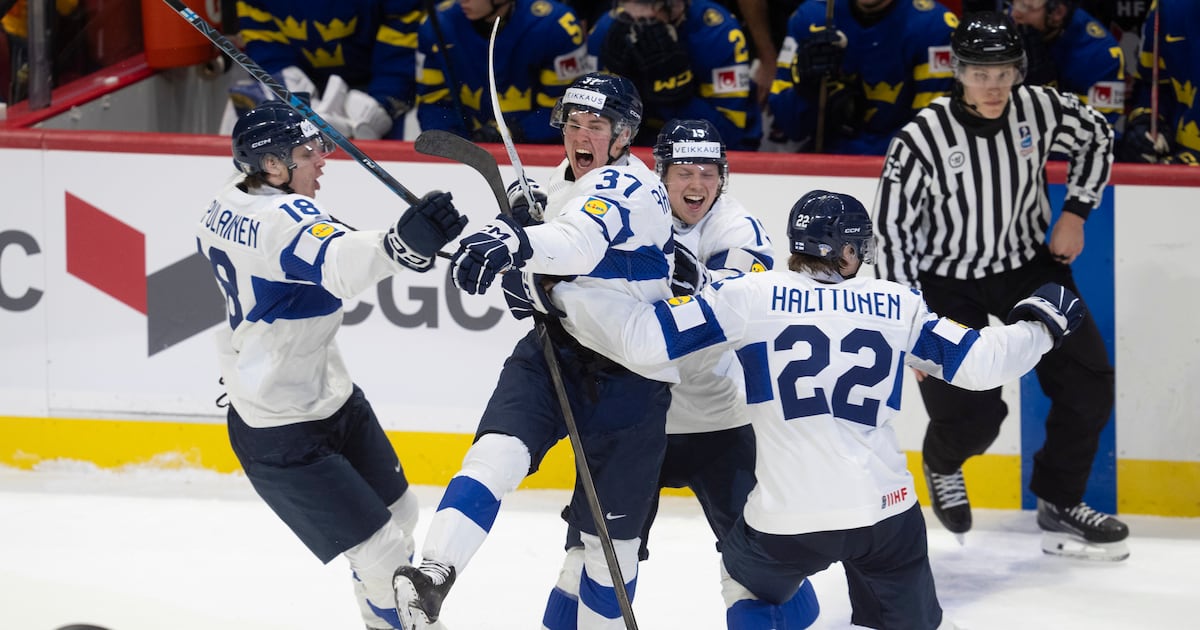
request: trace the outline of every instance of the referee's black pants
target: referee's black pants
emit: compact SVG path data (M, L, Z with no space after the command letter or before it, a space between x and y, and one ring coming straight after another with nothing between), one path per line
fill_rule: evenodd
M1074 505L1082 500L1101 433L1112 412L1115 388L1114 370L1109 361L1104 341L1090 311L1080 327L1065 339L1063 345L1045 355L1036 367L1037 378L1052 403L1046 421L1046 441L1034 456L1030 490L1040 498L1059 505ZM1000 388L979 392L960 389L935 378L926 378L918 384L930 419L923 445L924 460L932 471L944 474L955 472L971 456L984 453L995 440L1007 412ZM1014 304L1048 282L1060 283L1078 294L1069 265L1055 262L1044 246L1033 260L1018 269L969 280L961 280L922 273L919 278L925 299L933 312L974 328L987 326L989 313L1003 321Z

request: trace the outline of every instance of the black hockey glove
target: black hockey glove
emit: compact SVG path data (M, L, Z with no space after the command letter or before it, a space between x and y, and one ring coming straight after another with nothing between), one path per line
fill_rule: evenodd
M671 284L672 291L675 296L695 295L709 283L710 277L707 269L694 253L676 241L675 246L674 260L675 264Z
M510 312L516 320L520 320L532 316L536 313L560 318L566 315L551 302L546 288L547 282L545 275L514 271L510 271L502 276L501 283L505 300Z
M825 107L825 138L830 139L838 137L849 138L857 136L864 124L866 111L866 99L861 80L856 76L842 81L831 81L828 88Z
M1065 337L1078 328L1087 314L1086 306L1072 291L1058 284L1048 283L1043 285L1030 296L1018 302L1007 316L1006 323L1011 324L1021 320L1037 321L1044 324L1054 339L1054 348L1058 348Z
M451 259L451 276L455 286L469 294L484 294L497 275L522 266L532 255L533 251L524 230L510 218L501 215L480 230L462 239L458 250Z
M543 221L544 211L548 198L541 186L532 180L528 180L534 202L532 208L517 180L514 180L507 188L507 194L513 220L523 227L541 224Z
M662 106L673 106L681 104L693 95L696 83L691 68L689 55L674 26L660 21L635 23L630 37L638 74L642 79L642 84L638 85L640 93L645 103Z
M475 143L502 143L502 137L498 127L491 125L484 125L471 132L471 141Z
M611 72L629 78L635 82L640 75L632 44L631 34L634 27L632 22L618 19L614 20L606 36L601 50L599 62L601 67L607 69Z
M436 254L444 245L458 237L467 223L467 217L461 215L453 206L451 192L430 191L417 204L408 208L394 226L388 231L383 240L383 247L388 256L399 264L419 272L424 272L432 267Z
M1158 125L1158 138L1152 139L1150 132L1151 115L1148 110L1143 109L1134 112L1132 117L1126 122L1125 129L1116 151L1117 160L1123 162L1160 163L1167 157L1170 151L1169 143L1164 132L1163 123Z
M792 78L795 86L816 86L821 78L827 76L836 76L840 73L845 52L846 38L839 30L824 29L813 34L799 45L792 67Z

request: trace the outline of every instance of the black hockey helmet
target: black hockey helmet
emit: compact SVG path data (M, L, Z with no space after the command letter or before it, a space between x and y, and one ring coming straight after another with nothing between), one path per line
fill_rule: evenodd
M802 196L790 210L788 221L788 237L791 252L836 262L840 259L845 245L851 245L862 264L872 264L874 260L875 241L871 219L863 204L850 195L819 190L813 190Z
M951 37L951 46L955 76L959 77L961 65L1003 65L1012 64L1017 67L1019 74L1018 80L1025 75L1027 62L1021 37L1017 28L1011 17L1003 13L986 11L971 14L965 17L956 28Z
M612 125L612 134L614 142L623 130L628 129L630 144L636 135L642 119L643 105L637 90L633 83L627 78L615 74L600 72L592 72L579 77L569 86L564 94L557 102L551 115L550 124L556 128L563 128L572 112L583 110L592 112L608 119Z
M314 148L325 154L332 152L334 147L331 141L310 121L306 119L282 101L272 100L263 103L248 112L237 121L231 134L234 162L242 172L248 175L263 173L263 159L267 156L274 156L286 165L289 171L296 166L292 158L293 148L311 142L317 144Z
M726 150L718 131L709 121L697 119L673 119L664 126L657 137L653 152L655 160L655 171L660 177L664 177L669 166L675 164L714 164L718 166L722 191L727 183L728 165Z

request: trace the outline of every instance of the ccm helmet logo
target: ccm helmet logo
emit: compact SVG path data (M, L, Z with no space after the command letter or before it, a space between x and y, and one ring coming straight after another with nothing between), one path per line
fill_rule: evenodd
M853 234L861 232L862 228L860 227L854 227L850 228L846 228L844 231L845 234Z
M257 148L264 145L271 143L272 140L269 138L252 143L250 148Z

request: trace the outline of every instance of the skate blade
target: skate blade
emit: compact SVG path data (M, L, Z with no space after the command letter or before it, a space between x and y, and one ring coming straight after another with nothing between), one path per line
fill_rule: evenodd
M1069 534L1053 532L1043 532L1042 543L1042 551L1047 554L1083 560L1115 562L1125 560L1131 554L1124 540L1111 543L1102 543L1090 542Z
M402 577L396 577L393 583L393 587L396 595L397 612L401 623L401 627L405 630L430 630L443 627L430 621L424 610L417 605L418 597L416 590L409 579Z

